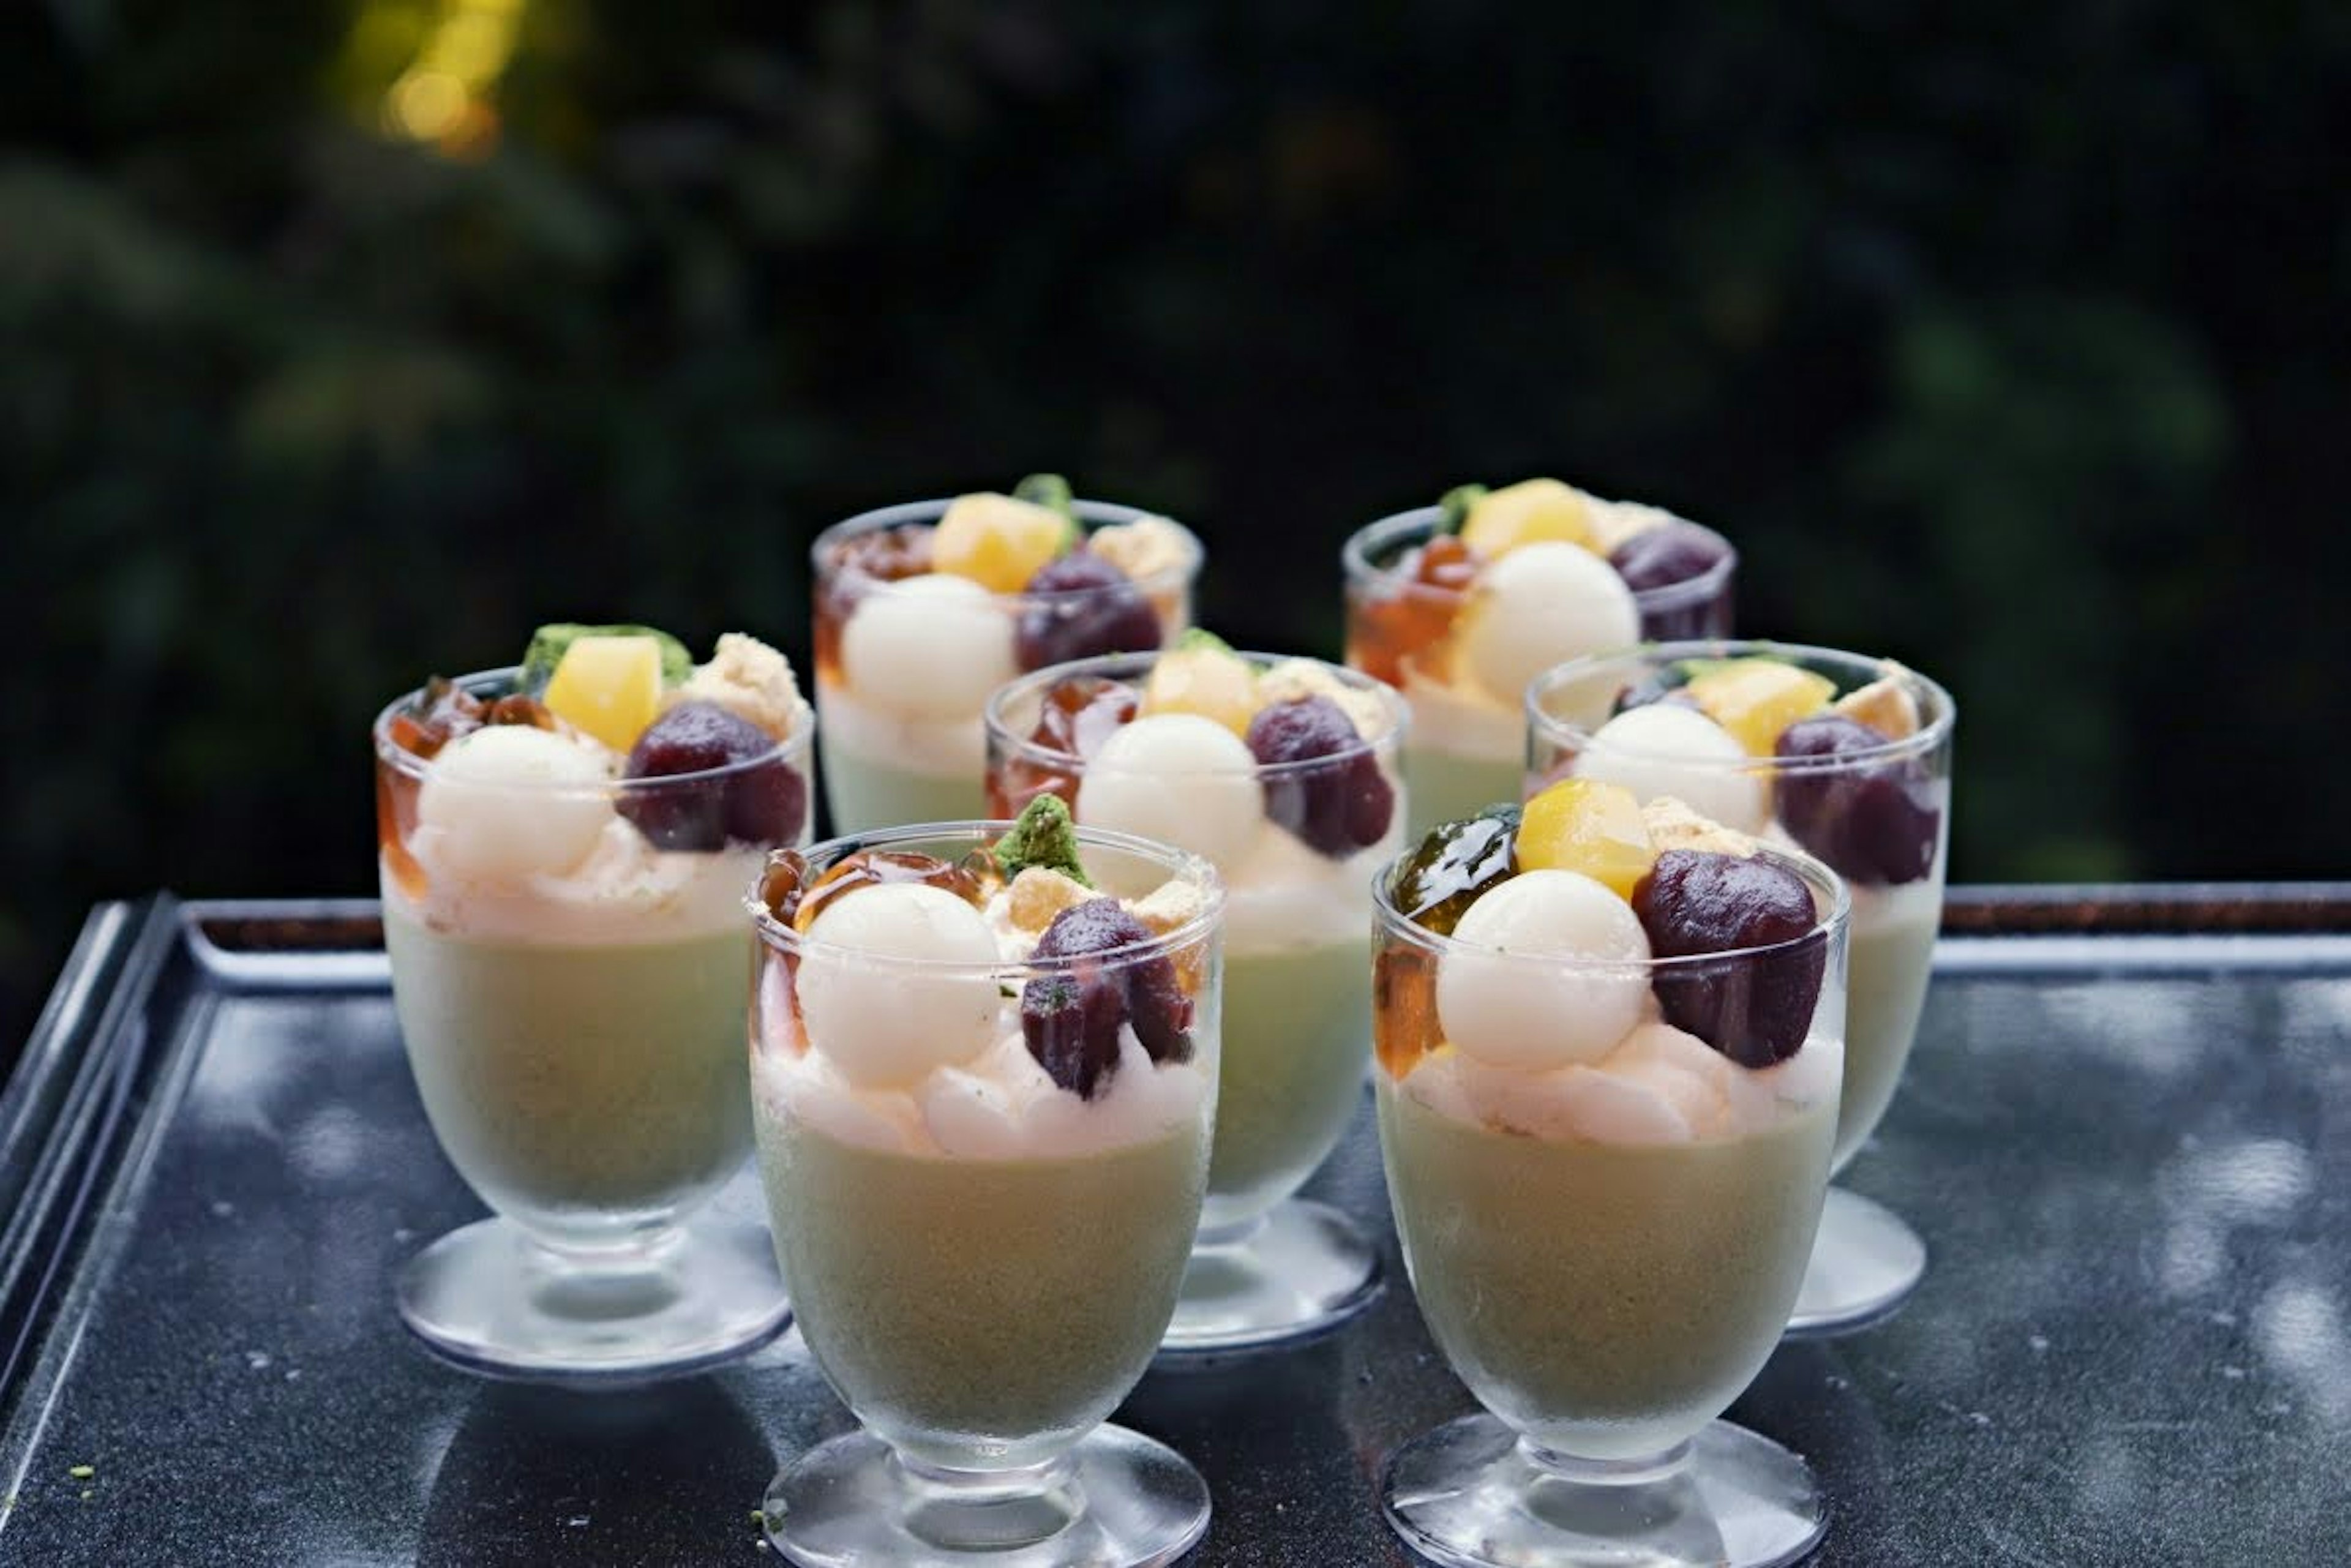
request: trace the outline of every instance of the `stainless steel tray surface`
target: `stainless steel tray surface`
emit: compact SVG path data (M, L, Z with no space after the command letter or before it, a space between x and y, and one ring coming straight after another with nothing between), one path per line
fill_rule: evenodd
M409 1342L391 1307L392 1272L422 1244L480 1211L433 1144L402 1056L369 904L179 905L162 898L98 910L0 1105L0 1564L341 1568L380 1564L656 1565L771 1562L751 1514L779 1460L850 1425L793 1334L723 1373L643 1391L590 1396L481 1382L437 1364ZM1834 1503L1820 1564L2346 1563L2351 1545L2351 936L2227 929L2109 936L2059 918L2041 936L1948 936L1920 1043L1896 1108L1847 1180L1911 1219L1931 1247L1930 1276L1901 1314L1853 1338L1784 1345L1731 1416L1810 1456ZM1386 1237L1390 1291L1370 1312L1316 1343L1148 1377L1118 1417L1184 1450L1211 1481L1217 1514L1198 1564L1405 1563L1374 1501L1379 1467L1401 1441L1473 1406L1426 1338L1395 1253L1368 1109L1312 1187ZM1979 906L1955 930L1996 929Z

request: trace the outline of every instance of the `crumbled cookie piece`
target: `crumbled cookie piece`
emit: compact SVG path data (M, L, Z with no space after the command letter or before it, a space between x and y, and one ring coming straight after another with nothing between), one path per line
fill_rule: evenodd
M1014 925L1025 933L1040 934L1060 913L1099 895L1061 871L1042 866L1029 866L1015 876L1008 887L1008 913Z
M1832 705L1831 712L1865 725L1892 739L1903 739L1916 734L1921 727L1921 716L1902 666L1888 661L1882 667L1884 672L1879 678L1844 695Z
M779 739L789 739L806 720L807 706L801 697L790 663L782 653L759 640L745 634L729 632L719 636L712 660L695 667L684 681L664 695L664 707L695 701L717 703Z
M1628 540L1677 520L1674 515L1659 507L1637 502L1604 500L1587 494L1587 516L1593 533L1596 553L1608 556Z
M1756 839L1709 820L1676 797L1657 797L1641 807L1644 824L1657 852L1678 849L1722 853L1741 857L1753 857L1760 846Z
M1181 567L1188 558L1189 549L1181 529L1165 518L1145 517L1131 523L1108 526L1093 532L1088 539L1088 549L1134 580L1144 580Z
M1155 936L1165 936L1196 921L1207 907L1207 896L1195 883L1174 878L1142 899L1124 903L1128 912ZM1196 944L1173 956L1180 982L1187 992L1197 995L1204 979L1207 944Z
M1313 660L1290 659L1270 666L1257 675L1257 696L1260 708L1316 695L1327 697L1346 716L1359 736L1368 739L1384 735L1395 727L1388 699L1379 692L1349 684L1326 666Z

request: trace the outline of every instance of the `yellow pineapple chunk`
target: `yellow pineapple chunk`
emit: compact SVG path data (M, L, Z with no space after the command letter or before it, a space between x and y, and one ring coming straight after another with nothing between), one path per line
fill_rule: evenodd
M555 668L542 697L546 705L557 716L615 751L627 752L662 708L662 653L660 641L651 636L582 636L572 642Z
M1835 685L1825 677L1773 658L1759 656L1725 661L1693 676L1683 688L1687 696L1735 737L1750 756L1772 757L1778 737L1790 725L1825 710L1835 694Z
M1075 538L1072 523L1059 511L998 493L977 493L956 497L942 515L932 541L933 570L974 580L995 593L1020 592L1040 568L1068 549Z
M1572 777L1543 789L1525 804L1513 848L1521 870L1546 869L1576 872L1600 882L1629 901L1635 884L1649 872L1656 854L1638 801L1631 790L1615 784Z
M1562 540L1596 550L1596 542L1587 498L1576 489L1557 479L1537 478L1489 491L1471 505L1459 537L1467 544L1490 559L1529 543Z
M1211 719L1245 738L1251 722L1261 705L1252 666L1215 636L1196 630L1158 659L1146 684L1139 709L1140 715L1192 714Z

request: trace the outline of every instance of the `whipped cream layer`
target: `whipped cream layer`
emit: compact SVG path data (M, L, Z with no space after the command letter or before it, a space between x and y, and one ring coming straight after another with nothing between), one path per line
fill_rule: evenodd
M445 935L544 945L605 945L666 941L711 933L742 922L742 898L758 876L767 851L757 846L703 853L660 851L615 812L598 833L585 860L564 873L531 873L513 879L477 877L445 852L445 830L420 825L407 841L410 852L427 874L424 894L412 897L386 864L381 876L383 897L431 930Z
M1416 749L1497 762L1514 762L1523 758L1525 719L1521 708L1500 701L1467 678L1441 682L1423 671L1417 661L1405 661L1403 693L1412 711L1409 744Z
M1944 896L1944 880L1939 869L1928 877L1901 884L1876 885L1848 884L1851 900L1850 926L1855 936L1923 928L1930 933L1938 928Z
M969 717L931 718L909 715L864 699L842 682L819 680L825 747L908 771L977 783L985 771L986 732L978 708Z
M1021 1020L1019 965L1028 957L1038 936L1013 923L1008 892L998 891L983 912L1008 969L991 1042L970 1061L933 1068L907 1087L879 1088L853 1082L819 1044L808 1040L786 988L786 967L771 961L762 967L760 1015L766 1032L752 1060L753 1089L772 1113L798 1118L841 1141L885 1152L951 1159L1003 1160L1070 1156L1155 1142L1183 1128L1205 1126L1206 1106L1214 1089L1214 1046L1185 1061L1154 1062L1128 1022L1120 1028L1118 1063L1091 1101L1059 1086L1028 1051ZM874 994L886 998L893 968L884 961L870 966ZM857 971L853 955L831 959L834 978Z
M1399 807L1386 834L1375 845L1342 859L1324 856L1272 821L1262 821L1250 849L1235 862L1218 868L1226 887L1225 948L1228 954L1246 955L1369 940L1372 877L1401 850L1405 815ZM1401 782L1384 766L1400 803L1404 799Z
M1745 1069L1697 1038L1665 1022L1652 997L1636 1024L1598 1061L1533 1071L1484 1063L1457 1050L1444 1050L1421 1060L1397 1087L1436 1113L1496 1132L1541 1138L1641 1146L1730 1140L1744 1137L1839 1095L1844 1044L1837 1033L1814 1032L1790 1059L1764 1070Z

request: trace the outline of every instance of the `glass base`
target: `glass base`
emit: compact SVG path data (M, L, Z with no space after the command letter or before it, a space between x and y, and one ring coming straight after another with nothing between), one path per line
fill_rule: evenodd
M1370 1304L1382 1291L1379 1254L1353 1221L1328 1205L1293 1198L1276 1206L1259 1220L1227 1237L1204 1232L1190 1253L1173 1320L1161 1343L1161 1353L1197 1354L1243 1349L1315 1334L1333 1328Z
M904 1461L879 1437L862 1429L821 1444L779 1472L762 1502L768 1540L786 1559L805 1568L862 1568L885 1563L895 1568L1150 1568L1172 1563L1203 1539L1211 1512L1204 1479L1174 1450L1126 1429L1107 1425L1096 1428L1057 1461L1029 1469L991 1472L943 1470Z
M707 1213L641 1248L587 1259L551 1250L507 1220L493 1218L465 1227L435 1241L411 1261L399 1281L396 1304L404 1324L435 1354L468 1371L523 1381L627 1385L700 1371L757 1348L782 1332L790 1315L768 1238L761 1228Z
M1497 1417L1480 1415L1452 1422L1407 1444L1391 1459L1382 1488L1382 1507L1390 1525L1416 1552L1448 1568L1767 1568L1796 1562L1818 1545L1825 1531L1825 1511L1812 1474L1802 1459L1765 1437L1718 1419L1672 1453L1641 1463L1581 1461L1536 1450Z
M1854 1332L1879 1322L1895 1312L1921 1281L1926 1267L1926 1244L1907 1224L1884 1206L1832 1185L1798 1300L1785 1333L1792 1337L1824 1336Z

